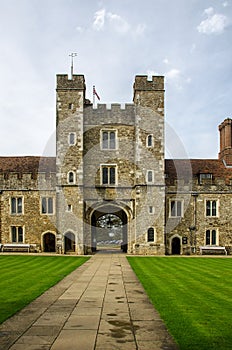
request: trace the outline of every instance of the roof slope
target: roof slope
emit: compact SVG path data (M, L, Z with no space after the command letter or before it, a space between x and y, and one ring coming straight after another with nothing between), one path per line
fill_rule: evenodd
M177 179L186 179L197 176L202 173L207 173L212 174L214 178L219 178L228 181L232 178L232 168L225 167L224 163L220 160L216 159L165 159L165 173L169 176L167 177L173 180Z
M49 157L29 156L17 156L13 157L0 157L0 172L5 173L11 172L22 173L28 173L43 172L47 173L56 171L56 158L54 157Z

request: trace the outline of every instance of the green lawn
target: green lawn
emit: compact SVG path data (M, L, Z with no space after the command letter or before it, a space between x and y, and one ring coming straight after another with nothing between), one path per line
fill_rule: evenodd
M0 258L0 323L1 323L40 295L49 288L54 285L75 269L88 260L88 257L47 256L1 255Z
M179 345L180 349L203 350L221 350L232 349L232 259L226 258L190 258L168 257L128 257L129 262L143 285L150 299L166 324L169 330Z

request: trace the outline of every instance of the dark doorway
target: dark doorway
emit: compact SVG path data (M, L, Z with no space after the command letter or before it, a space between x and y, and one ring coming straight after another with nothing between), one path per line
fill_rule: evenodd
M172 254L175 255L179 255L180 253L180 238L176 237L175 236L172 240Z
M91 241L91 246L92 252L99 251L104 251L111 250L109 251L117 250L122 250L123 252L127 252L127 216L125 212L121 209L117 207L111 206L107 206L97 210L93 213L92 218L91 224L92 228Z
M75 252L75 235L71 232L69 232L65 234L65 253L70 252Z
M55 252L56 248L55 250L55 234L48 232L43 235L43 248L44 252Z

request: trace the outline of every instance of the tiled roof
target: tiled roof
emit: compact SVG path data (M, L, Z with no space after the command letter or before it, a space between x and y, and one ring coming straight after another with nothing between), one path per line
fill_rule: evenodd
M167 175L167 177L173 180L178 179L187 179L191 177L195 177L202 173L208 173L213 175L213 178L224 179L227 183L232 177L232 168L225 167L224 163L220 160L216 159L166 159L165 162L165 172Z
M18 157L17 156L13 157L0 157L0 173L7 173L11 172L22 173L31 173L42 172L47 173L56 171L56 158L54 157L49 157L27 156L22 156Z

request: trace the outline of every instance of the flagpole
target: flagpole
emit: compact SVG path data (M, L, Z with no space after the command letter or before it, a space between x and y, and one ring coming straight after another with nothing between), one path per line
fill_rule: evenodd
M95 87L93 85L93 106L95 109L95 96L94 89Z

